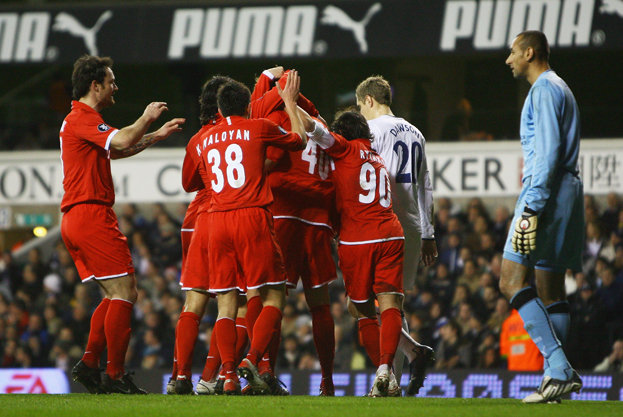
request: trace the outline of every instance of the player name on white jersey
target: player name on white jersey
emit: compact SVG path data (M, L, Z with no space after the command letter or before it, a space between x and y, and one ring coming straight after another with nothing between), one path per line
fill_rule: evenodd
M418 136L419 137L421 137L421 133L412 125L408 123L401 123L396 125L394 125L396 126L388 131L395 137L400 133L403 132L410 132Z

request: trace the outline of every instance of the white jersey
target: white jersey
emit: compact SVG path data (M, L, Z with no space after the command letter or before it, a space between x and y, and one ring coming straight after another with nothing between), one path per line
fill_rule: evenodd
M421 233L421 239L434 239L434 228L432 224L433 204L432 187L427 166L425 147L425 139L419 130L404 119L390 115L384 115L368 121L370 129L374 136L372 147L383 158L391 180L393 207L403 227L406 236L410 230Z

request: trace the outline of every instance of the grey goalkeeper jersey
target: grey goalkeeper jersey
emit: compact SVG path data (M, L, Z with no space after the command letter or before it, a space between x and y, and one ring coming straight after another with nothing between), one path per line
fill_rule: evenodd
M425 146L425 139L419 130L404 119L390 115L385 115L368 121L370 129L374 136L372 148L383 158L391 180L393 208L399 219L406 235L413 231L419 232L424 240L434 238L434 228L432 222L433 201L432 188L427 165Z

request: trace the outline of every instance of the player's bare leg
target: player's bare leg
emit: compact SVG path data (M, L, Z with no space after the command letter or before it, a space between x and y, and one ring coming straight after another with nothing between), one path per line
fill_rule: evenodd
M238 310L238 290L232 290L225 292L220 292L217 297L218 303L218 317L215 326L217 333L217 344L222 363L222 369L225 374L225 378L223 390L224 394L229 395L236 395L240 393L240 385L236 371L235 360L236 362L236 352L237 332L235 322Z
M323 285L317 288L305 288L305 295L308 306L312 315L312 327L314 342L321 366L322 380L320 391L320 396L334 396L333 370L333 366L335 354L335 332L334 321L330 311L330 300L329 296L328 285Z
M509 299L513 308L517 309L524 322L524 327L543 355L549 366L545 371L543 381L537 391L525 398L523 402L548 402L557 400L563 395L571 391L579 391L582 386L582 382L567 360L560 342L553 331L552 323L544 305L534 288L530 287L528 279L530 271L526 266L503 258L500 284L500 288L505 296ZM542 275L543 279L547 275Z
M193 387L191 379L192 373L192 358L199 328L200 321L203 316L210 297L207 293L198 291L191 290L186 292L186 299L183 311L180 315L176 328L176 333L175 348L177 363L177 372L175 386L175 393L179 395L189 394L193 394Z
M138 295L135 276L131 273L118 278L96 281L111 301L106 314L104 326L108 348L108 362L106 372L102 381L102 389L109 393L136 394L146 394L146 392L135 385L130 375L126 373L124 368L125 356L130 339L131 331L130 325L133 306L137 299Z

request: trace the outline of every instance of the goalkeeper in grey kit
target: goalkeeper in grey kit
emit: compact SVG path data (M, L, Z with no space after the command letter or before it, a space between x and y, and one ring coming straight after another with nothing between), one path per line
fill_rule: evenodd
M569 325L569 305L566 300L564 281L566 270L581 271L581 256L583 247L584 225L583 186L577 165L580 141L580 114L574 97L568 86L549 66L549 48L545 34L537 31L525 31L518 35L513 42L507 62L516 78L525 78L532 86L525 101L521 116L520 133L524 160L523 185L504 250L500 288L523 319L525 328L545 358L543 379L537 391L524 398L524 403L543 403L560 402L560 397L572 391L579 392L583 383L567 360L562 348L566 341ZM530 286L529 278L534 268L536 288Z

